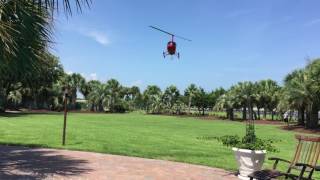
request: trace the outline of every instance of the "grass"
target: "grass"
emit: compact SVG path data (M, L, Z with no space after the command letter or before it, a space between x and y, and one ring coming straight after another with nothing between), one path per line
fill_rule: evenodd
M67 136L67 144L64 148L61 144L61 138L63 119L63 114L34 114L14 115L5 117L0 115L0 144L14 144L55 148L61 148L114 154L168 160L198 164L232 170L236 170L237 166L232 151L215 140L205 140L200 137L209 137L227 135L243 135L245 130L244 124L239 122L223 121L208 121L191 118L168 116L145 115L140 113L120 114L97 114L69 113L68 119ZM276 156L286 159L290 159L293 155L295 148L295 144L294 133L281 130L277 126L271 125L257 125L257 135L261 138L271 138L277 141L275 145L279 148L280 152L276 153L268 153L268 156ZM272 162L266 161L265 166L270 167ZM320 177L318 172L316 177Z

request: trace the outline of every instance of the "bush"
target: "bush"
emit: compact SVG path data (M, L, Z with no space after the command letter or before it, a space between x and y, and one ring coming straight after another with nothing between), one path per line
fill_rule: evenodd
M235 135L225 135L227 136L217 137L216 139L221 142L222 142L222 144L228 147L235 147L240 149L259 150L266 150L271 152L275 152L279 151L271 144L273 144L273 140L269 139L265 140L261 139L255 137L254 141L248 141L248 138L249 137L245 136L241 139L239 136Z
M112 108L109 110L113 113L125 113L128 109L129 111L129 108L127 104L125 103L118 103L114 105L113 108Z
M247 124L246 125L246 135L241 139L239 136L235 135L228 135L216 138L218 141L222 142L222 144L228 147L235 147L240 149L259 150L266 150L271 152L275 152L278 150L271 144L273 144L273 140L268 139L266 140L260 139L256 137L255 132L254 120L248 120Z

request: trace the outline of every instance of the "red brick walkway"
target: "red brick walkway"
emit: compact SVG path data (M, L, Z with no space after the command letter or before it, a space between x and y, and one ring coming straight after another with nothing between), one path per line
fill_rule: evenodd
M219 169L196 165L158 160L130 157L112 155L96 153L74 151L47 149L41 149L37 148L33 149L20 147L6 146L0 146L0 179L68 179L119 180L136 180L140 179L147 180L175 180L186 179L203 180L207 179L214 180L235 180L237 179L232 173Z

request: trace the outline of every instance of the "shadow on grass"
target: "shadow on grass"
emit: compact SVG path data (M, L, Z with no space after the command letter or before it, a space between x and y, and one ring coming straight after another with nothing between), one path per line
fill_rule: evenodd
M0 179L27 179L34 180L43 179L49 177L49 178L56 175L64 176L64 178L72 178L72 176L79 175L90 171L92 170L84 167L88 163L86 160L76 159L72 159L66 156L60 155L53 150L29 149L30 148L20 147L6 146L0 145Z
M31 115L36 115L34 114L41 115L58 115L63 113L61 112L1 112L0 115L0 117L12 118L17 117L21 117Z

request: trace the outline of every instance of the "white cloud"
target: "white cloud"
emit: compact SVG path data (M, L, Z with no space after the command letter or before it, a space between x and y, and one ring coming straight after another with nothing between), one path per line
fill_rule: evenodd
M97 80L98 78L96 73L92 73L89 75L89 79L92 80Z
M106 33L94 30L86 32L83 33L84 35L89 37L91 38L100 44L105 46L110 44L110 41L107 35L106 34Z
M312 26L320 23L320 18L318 19L314 19L306 23L305 22L305 26Z
M70 71L65 72L69 75L74 74L72 73L74 72Z
M90 38L100 44L104 46L106 46L110 44L110 39L107 33L101 30L100 30L93 28L88 28L75 25L70 24L66 24L68 25L62 26L62 28L63 30L75 32L79 34Z
M136 86L141 87L139 86L143 85L143 81L141 80L137 80L132 82L131 82L129 86Z

